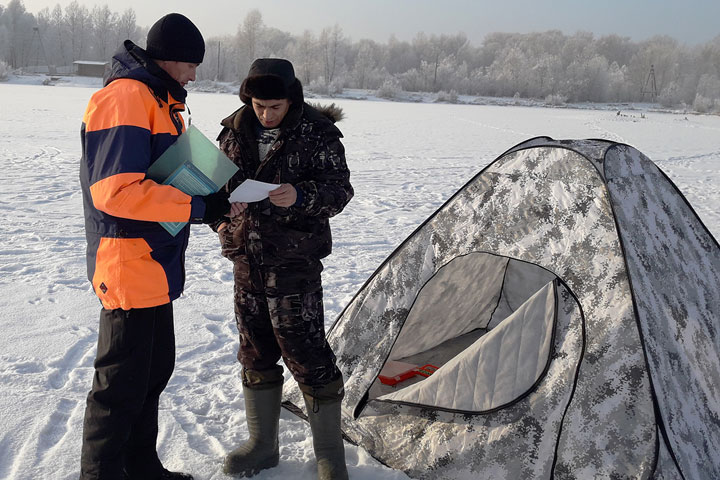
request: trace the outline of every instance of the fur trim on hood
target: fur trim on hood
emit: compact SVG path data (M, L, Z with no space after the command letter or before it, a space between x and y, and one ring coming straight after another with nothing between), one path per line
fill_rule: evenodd
M345 118L345 114L342 108L333 103L329 105L322 105L318 103L314 103L307 102L307 104L329 119L331 121L335 123L339 122Z

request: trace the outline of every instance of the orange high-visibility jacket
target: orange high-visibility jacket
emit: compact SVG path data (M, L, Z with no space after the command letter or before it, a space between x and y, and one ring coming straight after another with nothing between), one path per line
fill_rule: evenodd
M83 153L80 170L85 216L88 276L105 309L125 309L150 307L165 304L180 296L184 283L184 256L189 234L189 225L173 237L158 222L179 222L203 217L205 205L200 197L192 197L169 185L161 185L144 177L148 167L173 143L185 128L180 112L184 110L185 90L149 59L144 51L128 41L113 58L112 70L103 88L92 96L84 116L81 131Z

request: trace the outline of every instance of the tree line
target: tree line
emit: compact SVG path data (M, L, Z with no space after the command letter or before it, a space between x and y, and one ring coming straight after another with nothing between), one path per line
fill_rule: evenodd
M434 92L449 102L461 95L531 98L557 103L572 102L656 102L668 107L681 107L703 112L720 112L720 36L704 44L689 46L667 36L656 36L641 42L619 35L595 36L584 31L569 35L556 30L536 33L493 33L486 36L480 45L472 45L464 33L431 35L420 32L410 41L401 41L391 35L386 44L366 39L354 41L346 36L339 25L329 26L318 33L309 30L297 35L266 25L258 9L247 13L234 35L206 36L206 57L198 72L198 81L240 82L253 59L260 57L284 57L295 63L297 75L309 90L323 94L336 94L347 88L376 90L380 95L391 97L402 92ZM6 7L0 6L0 60L15 70L37 65L69 65L76 60L108 60L123 40L130 39L143 47L147 28L137 26L135 13L131 8L115 13L106 5L87 8L75 0L66 7L45 8L36 14L27 12L21 0L11 0Z

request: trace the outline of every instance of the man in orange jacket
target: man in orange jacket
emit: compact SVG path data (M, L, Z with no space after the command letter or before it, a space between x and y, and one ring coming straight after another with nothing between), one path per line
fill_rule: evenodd
M157 222L212 223L230 210L226 193L204 196L190 196L170 185L161 185L144 177L148 169L186 128L180 113L185 110L186 84L195 79L196 69L203 60L205 49L203 37L194 24L183 15L172 13L158 20L149 30L146 50L127 40L115 55L104 87L92 96L84 116L81 132L83 152L80 173L85 215L88 276L102 304L94 379L85 410L80 480L192 480L190 475L166 470L157 456L158 400L174 369L175 349L172 303L182 293L185 273L184 257L189 235L189 224L174 237Z

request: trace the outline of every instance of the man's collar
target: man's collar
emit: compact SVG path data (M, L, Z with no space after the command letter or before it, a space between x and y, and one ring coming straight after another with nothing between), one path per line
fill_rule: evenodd
M145 50L139 47L132 42L128 40L125 43L128 53L141 65L146 69L148 73L160 80L164 89L161 91L155 91L156 95L160 96L166 103L169 102L168 93L176 100L180 102L185 103L187 92L180 83L173 78L152 59L150 58Z

